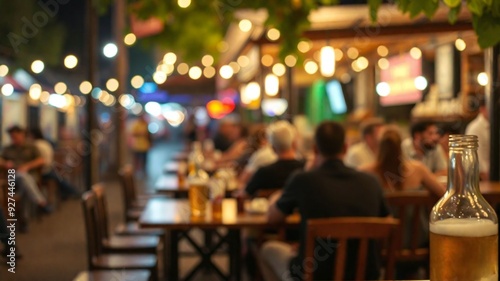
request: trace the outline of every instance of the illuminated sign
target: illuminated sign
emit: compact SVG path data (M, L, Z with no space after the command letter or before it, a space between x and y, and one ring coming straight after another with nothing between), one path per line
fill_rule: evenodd
M422 75L422 60L412 58L409 54L388 58L390 67L387 69L382 69L380 72L380 81L389 84L390 90L389 95L380 97L380 102L382 106L386 106L408 104L419 102L422 98L422 91L417 89L415 86L415 78L416 78Z

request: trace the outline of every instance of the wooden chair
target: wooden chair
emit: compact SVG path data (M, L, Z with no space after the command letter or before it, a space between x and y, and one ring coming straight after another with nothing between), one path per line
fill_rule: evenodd
M127 222L136 221L139 219L140 215L148 200L152 197L164 197L164 196L153 194L146 194L139 197L137 193L133 169L131 165L127 165L119 171L119 176L121 184L123 196L124 208L124 217Z
M439 199L435 196L425 191L399 191L386 193L385 196L389 206L392 210L395 217L401 221L401 226L399 230L402 243L396 253L396 264L409 263L421 264L423 268L427 270L429 259L429 247L427 242L429 237L428 228L428 219L432 208Z
M97 208L97 213L98 229L100 236L100 240L102 243L103 251L113 253L117 252L132 253L147 253L156 254L159 249L159 237L152 235L141 235L137 234L132 236L128 235L116 236L109 234L109 223L107 213L107 207L104 189L103 185L98 183L92 186L92 191L96 194Z
M355 280L365 280L365 274L369 244L370 240L381 240L387 245L386 249L387 257L385 264L385 272L383 280L392 280L394 275L395 251L399 242L398 234L399 220L392 218L362 217L339 217L337 218L311 219L307 221L307 230L305 252L305 260L314 260L315 242L317 238L327 238L335 240L338 242L335 255L334 280L344 280L348 241L352 239L359 240L359 244L356 268ZM313 266L304 266L305 281L313 281Z
M72 281L100 281L121 280L147 281L150 280L151 276L150 272L145 270L97 270L93 271L83 271L78 274Z
M100 244L99 223L97 213L97 203L95 194L90 190L82 195L82 204L84 216L87 242L87 255L88 267L90 271L97 270L149 270L151 273L151 280L157 280L158 276L158 264L156 256L152 254L107 254L103 252L102 242Z

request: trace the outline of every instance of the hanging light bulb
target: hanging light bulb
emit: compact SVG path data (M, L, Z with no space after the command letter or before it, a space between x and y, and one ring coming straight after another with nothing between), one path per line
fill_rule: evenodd
M265 91L267 95L271 96L275 96L278 94L279 90L279 79L276 75L272 74L268 74L265 78Z
M334 75L335 71L335 51L333 47L329 46L325 46L321 48L320 59L320 71L322 75L326 77L330 77Z

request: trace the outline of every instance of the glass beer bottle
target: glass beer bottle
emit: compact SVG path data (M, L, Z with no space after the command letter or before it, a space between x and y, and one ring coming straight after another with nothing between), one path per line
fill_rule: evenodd
M188 176L188 187L189 185L188 193L191 216L199 218L205 216L207 203L209 199L209 177L207 173L201 169L203 159L200 158L193 162L193 168L190 172Z
M471 135L449 135L449 158L447 191L433 208L430 217L430 281L446 281L450 280L465 281L498 281L498 221L495 211L482 196L479 189L479 172L477 151L478 147L478 137Z

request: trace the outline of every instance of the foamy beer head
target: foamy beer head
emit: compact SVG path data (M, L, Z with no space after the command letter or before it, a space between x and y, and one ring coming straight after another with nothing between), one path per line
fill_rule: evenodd
M430 223L430 274L431 280L474 280L489 281L498 280L498 225L493 221L482 219L449 219Z

